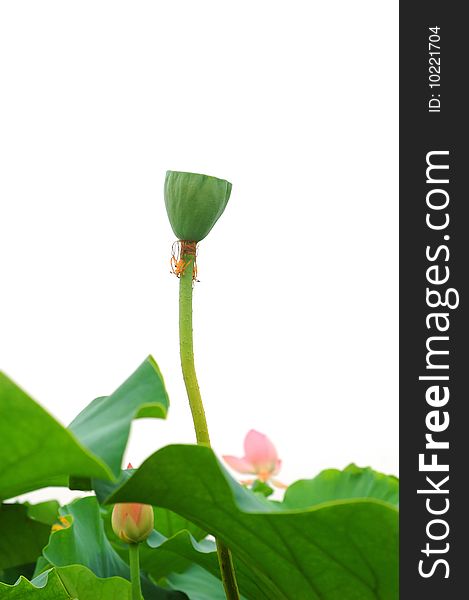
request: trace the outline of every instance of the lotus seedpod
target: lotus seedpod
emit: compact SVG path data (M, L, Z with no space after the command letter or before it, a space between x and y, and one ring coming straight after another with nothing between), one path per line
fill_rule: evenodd
M205 238L223 212L228 202L232 186L228 181L207 175L167 170L164 189L165 205L172 228L179 240L186 240L198 242Z

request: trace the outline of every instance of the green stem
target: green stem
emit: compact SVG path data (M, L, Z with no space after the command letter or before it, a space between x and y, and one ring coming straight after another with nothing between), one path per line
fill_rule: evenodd
M225 592L226 598L230 600L239 600L239 593L233 561L231 553L228 547L218 539L216 539L216 543L218 559L223 584Z
M132 600L142 600L141 584L140 579L139 552L139 543L129 543L129 556L130 566L131 584Z
M180 354L183 376L191 410L198 444L210 447L210 441L205 414L195 369L193 345L192 310L192 298L194 262L195 256L185 253L181 258L187 264L180 278L179 303L179 320ZM229 548L221 541L217 539L217 553L222 580L227 600L239 600L239 593L231 554Z
M179 303L179 321L180 355L183 376L191 410L196 435L197 443L201 445L210 446L210 441L205 413L195 370L193 347L192 308L192 283L194 263L194 256L190 255L183 255L181 259L187 263L185 270L180 276Z

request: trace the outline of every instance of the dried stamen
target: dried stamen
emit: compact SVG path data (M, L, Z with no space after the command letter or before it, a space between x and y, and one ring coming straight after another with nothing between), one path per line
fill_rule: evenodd
M184 260L182 256L194 256L193 260L194 264L192 277L193 281L198 281L197 276L197 266L196 262L197 252L197 243L193 241L182 240L178 240L173 243L172 250L172 255L170 260L171 272L180 278L183 273L192 259Z

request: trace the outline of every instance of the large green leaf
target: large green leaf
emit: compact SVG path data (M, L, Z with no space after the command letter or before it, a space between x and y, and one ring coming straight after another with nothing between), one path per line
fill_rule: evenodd
M129 582L119 577L103 579L96 577L88 568L78 565L50 569L30 582L23 577L14 585L8 585L0 584L0 597L10 600L23 600L23 598L33 600L68 600L72 599L87 600L131 600L131 587Z
M100 512L99 504L94 496L89 496L75 501L65 506L60 509L61 515L69 520L71 526L55 532L51 535L49 543L43 550L43 555L49 564L58 567L74 564L78 564L88 567L99 577L108 577L117 576L128 579L130 574L128 564L118 555L105 535L104 525ZM183 599L185 596L159 588L151 583L147 578L142 577L142 588L146 599L163 600Z
M170 510L159 507L155 507L155 529L161 534L167 538L171 537L182 531L186 531L190 533L192 537L199 541L206 537L206 532L202 529L185 518L184 518Z
M103 524L95 497L89 496L75 501L61 508L61 515L68 517L71 526L55 532L51 535L49 543L43 550L43 555L50 564L56 566L65 566L73 564L81 564L89 568L99 577L107 577L118 575L126 578L130 575L128 565L118 556L105 536Z
M194 574L195 580L203 579L199 571L190 567L190 563L197 563L215 577L220 578L215 544L208 540L197 543L188 532L184 530L189 522L180 517L180 522L175 522L175 527L165 527L167 519L162 515L162 519L155 519L155 527L160 531L152 534L141 550L142 564L149 573L157 579L167 576L172 571L176 571L182 575L171 574L170 578L173 583L177 581L188 594L196 583L191 582L189 572ZM364 498L377 498L393 504L398 503L398 481L395 477L383 475L369 468L361 468L351 465L342 471L331 469L322 472L315 479L298 481L290 486L285 495L283 504L277 505L281 508L305 508L318 504L339 499ZM268 598L258 584L258 580L248 568L241 561L235 561L238 581L241 588L248 598ZM157 509L163 514L175 515L164 509ZM211 577L206 580L207 586L211 587ZM174 518L169 517L169 524Z
M150 457L120 489L111 497L110 501L134 501L154 504L171 509L223 540L232 550L235 558L243 562L257 577L260 584L272 600L396 600L398 596L398 511L393 505L378 499L347 499L325 502L306 509L288 509L262 499L245 489L231 478L210 449L199 446L183 446L177 445L164 448Z
M201 566L210 576L204 580L209 588L213 587L212 577L220 579L220 573L215 543L208 539L197 541L187 530L178 532L168 539L155 531L148 539L146 544L142 544L140 552L142 567L156 580L169 578L173 585L177 581L184 582L184 586L177 588L189 593L193 584L189 582L188 570L194 565ZM270 595L265 592L255 573L235 557L235 565L238 583L243 595L247 598L259 600L269 600ZM196 570L198 580L202 577L197 569ZM180 578L175 577L176 573L184 575Z
M104 461L111 469L115 477L121 473L122 459L129 435L131 422L135 418L166 418L169 405L169 400L161 373L154 359L150 355L140 366L112 395L98 398L92 402L74 419L69 428L83 445Z
M4 504L0 506L0 569L6 569L35 562L41 554L43 546L47 543L51 526L30 518L28 511L28 506L17 504Z
M10 600L70 600L71 597L64 587L56 570L54 569L43 574L33 581L29 581L24 577L20 577L16 584L10 585L0 583L0 598Z
M69 475L103 478L112 477L112 472L101 460L94 456L67 430L4 374L0 373L0 465L0 499L7 499L32 490L48 486L67 486Z
M167 582L171 588L182 590L189 596L190 600L226 600L226 596L221 581L197 565L191 565L187 570L182 573L173 573L167 578ZM250 600L258 600L259 596L251 596Z
M55 569L70 598L82 600L112 600L121 599L126 600L131 598L131 587L130 582L119 577L112 577L104 579L98 577L87 568L79 565L75 565Z
M36 578L37 577L41 574L50 569L53 566L41 555L37 560L35 566L34 564L34 569L33 573L32 578ZM31 576L27 578L31 579Z
M206 567L213 566L207 556L214 552L214 543L208 540L202 540L198 542L192 537L188 531L181 531L169 538L156 531L154 531L145 543L141 545L140 552L140 559L142 568L150 574L155 580L159 580L165 577L172 572L182 572L191 566L192 562L202 564L209 572L212 569ZM215 571L217 568L216 559L213 565Z
M34 576L35 567L35 563L28 563L30 564L18 565L14 567L10 567L5 569L0 569L0 582L8 584L14 584L18 580L20 576L24 576L25 578L30 579Z
M33 505L26 503L27 508L29 517L34 520L45 524L51 526L56 522L59 515L60 504L55 500L49 500L51 501L46 501Z
M288 508L304 508L330 501L343 499L360 498L373 498L382 500L397 506L399 499L399 484L397 478L379 473L369 468L360 468L352 464L342 471L331 469L323 471L314 479L297 481L288 488L284 496L283 505Z
M132 375L110 396L94 400L74 421L67 430L4 374L0 373L0 438L2 442L0 449L0 500L8 499L29 491L49 486L68 486L70 477L80 487L91 487L90 479L112 479L119 474L132 419L147 417L165 417L168 409L168 398L160 371L152 357L148 357Z

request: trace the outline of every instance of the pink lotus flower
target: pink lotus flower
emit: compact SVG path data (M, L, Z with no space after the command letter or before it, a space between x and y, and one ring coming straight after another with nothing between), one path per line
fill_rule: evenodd
M113 507L111 522L114 533L123 541L127 543L138 543L146 539L153 530L154 524L154 513L151 505L136 503L118 503ZM132 469L132 466L129 462L128 469Z
M239 473L256 475L257 479L265 483L269 482L280 488L288 487L273 478L279 471L281 467L281 461L278 457L276 449L267 436L254 430L250 430L246 436L244 442L245 457L240 458L224 454L223 458L230 467ZM242 482L246 484L252 484L256 479Z

